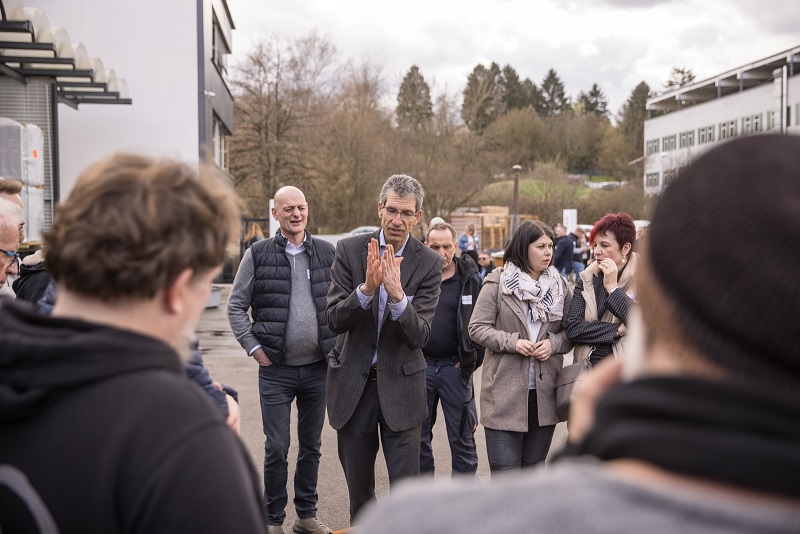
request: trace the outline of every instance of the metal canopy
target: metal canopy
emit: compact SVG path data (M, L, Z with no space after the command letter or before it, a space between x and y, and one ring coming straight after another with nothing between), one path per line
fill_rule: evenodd
M37 8L27 8L21 9L10 0L0 0L0 76L8 76L22 82L31 77L54 78L58 96L58 101L76 109L81 104L132 104L125 80L118 78L113 70L105 69L99 59L89 60L83 45L79 43L72 45L64 28L50 28L43 11Z
M702 103L773 82L772 70L788 65L790 70L790 76L800 73L800 47L796 47L742 66L701 81L694 82L648 99L646 109L656 111L673 111L689 106Z

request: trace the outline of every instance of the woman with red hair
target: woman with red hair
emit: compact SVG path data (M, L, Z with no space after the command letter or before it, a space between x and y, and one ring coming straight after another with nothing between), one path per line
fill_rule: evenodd
M588 359L592 367L610 354L621 355L629 309L634 302L632 284L639 256L632 251L636 238L636 229L631 216L625 213L613 214L609 213L596 222L589 236L589 242L595 252L595 261L578 276L573 298L566 323L566 332L569 339L574 345L574 361L578 362Z

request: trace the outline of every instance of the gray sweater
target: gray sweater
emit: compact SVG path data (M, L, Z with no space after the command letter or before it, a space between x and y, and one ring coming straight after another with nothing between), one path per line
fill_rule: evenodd
M426 483L408 483L394 491L388 500L365 509L364 515L359 520L359 533L404 534L409 532L420 533L603 533L616 534L622 532L655 534L696 533L800 533L800 509L743 499L726 499L704 492L633 483L618 476L596 459L564 460L554 466L538 468L518 476L488 483L466 481Z
M289 306L289 319L286 326L283 364L291 366L303 365L323 360L323 355L319 345L319 331L309 275L309 255L305 251L294 255L289 255L293 278ZM235 337L246 351L250 355L254 348L260 345L259 341L251 332L252 322L247 312L251 303L255 273L253 257L249 248L243 256L228 299L228 318Z

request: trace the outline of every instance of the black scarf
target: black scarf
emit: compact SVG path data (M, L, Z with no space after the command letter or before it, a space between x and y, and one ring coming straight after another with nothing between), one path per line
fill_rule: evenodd
M755 490L796 498L800 497L800 394L760 387L752 384L721 383L693 378L669 378L644 378L616 387L600 400L596 409L596 423L583 442L570 449L572 454L587 454L606 460L626 458L641 460L669 471Z

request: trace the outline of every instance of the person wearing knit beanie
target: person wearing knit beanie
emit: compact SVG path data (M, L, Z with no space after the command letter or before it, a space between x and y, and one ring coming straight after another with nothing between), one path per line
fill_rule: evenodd
M687 339L715 364L738 375L800 386L800 343L795 331L787 325L800 317L800 279L796 274L800 259L800 138L795 136L764 135L737 139L721 146L687 166L665 191L656 206L649 232L650 238L649 261L660 287L676 308L678 322Z
M800 249L800 136L767 134L718 143L685 166L657 202L637 269L636 302L629 316L625 357L604 359L577 386L570 413L568 447L545 469L486 485L462 483L399 487L378 509L367 511L360 526L367 532L536 532L585 533L601 532L800 533L800 343L793 327L800 316L800 288L796 273Z

